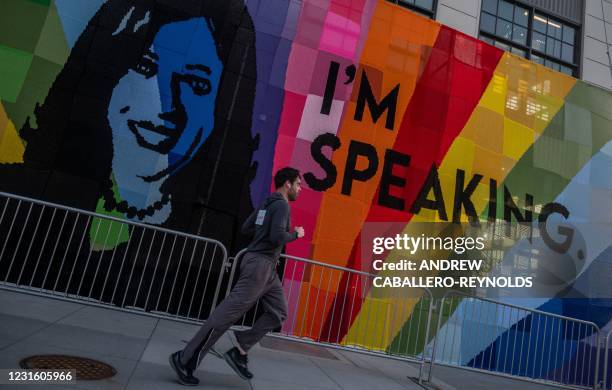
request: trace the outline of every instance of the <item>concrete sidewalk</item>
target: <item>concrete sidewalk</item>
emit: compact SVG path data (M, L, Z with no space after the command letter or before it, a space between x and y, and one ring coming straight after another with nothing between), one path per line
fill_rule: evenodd
M177 383L175 375L168 363L168 355L181 347L197 330L198 326L178 322L18 293L0 290L0 368L18 368L20 360L29 356L43 354L63 354L92 358L113 366L118 373L112 378L98 381L82 381L69 385L18 385L20 389L62 388L79 389L186 389ZM200 378L200 387L210 389L368 389L424 389L408 377L418 377L418 365L410 363L266 337L250 352L249 367L256 377L250 381L241 380L226 363L210 354L205 357L195 375ZM546 389L551 387L444 367L437 367L434 388L445 389ZM226 334L215 346L220 352L231 348L231 339Z

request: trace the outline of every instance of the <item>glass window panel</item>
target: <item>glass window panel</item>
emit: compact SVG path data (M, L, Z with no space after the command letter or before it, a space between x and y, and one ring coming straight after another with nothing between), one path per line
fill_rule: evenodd
M541 32L541 33L546 34L547 20L545 17L536 14L534 17L533 22L533 26L534 30Z
M495 15L497 12L497 0L483 0L482 5L482 9L490 13Z
M525 45L526 43L527 33L527 29L524 28L517 25L514 25L513 29L513 33L512 40L515 42Z
M554 57L559 58L561 58L561 41L554 40L554 51L553 53Z
M575 32L574 28L564 25L563 28L563 41L572 45L575 43Z
M484 12L483 12L481 16L481 30L489 32L494 34L495 32L495 22L496 18L495 17Z
M561 39L562 35L562 28L561 24L552 20L548 20L548 26L547 35L551 37L553 37L557 39Z
M561 58L565 61L570 63L574 63L574 47L563 42L562 47L562 54Z
M545 66L546 66L555 70L560 70L560 65L557 63L547 59L545 61Z
M509 40L511 39L512 29L512 23L506 21L502 19L497 19L496 30L496 35L505 38Z
M544 65L544 59L542 57L532 54L530 59L534 62L540 64Z
M495 41L492 39L482 35L480 35L479 38L481 40L492 45L494 45Z
M523 26L526 27L528 26L528 10L517 6L515 6L514 11L514 22Z
M533 32L532 37L532 48L539 51L544 52L545 52L546 42L546 38L543 34L535 32Z
M517 47L512 47L511 52L522 57L526 57L526 52L524 50L516 48Z
M513 19L514 8L513 4L507 2L507 1L502 0L499 2L498 15L499 16L509 21L512 21Z
M506 44L499 41L495 41L495 46L503 50L508 51L509 51L510 47L510 46Z
M546 54L551 55L555 54L554 53L554 41L556 41L552 38L548 37L547 39L546 48Z
M416 0L415 3L415 5L428 10L433 10L433 0Z
M568 75L573 76L573 69L569 67L561 65L560 67L560 71Z

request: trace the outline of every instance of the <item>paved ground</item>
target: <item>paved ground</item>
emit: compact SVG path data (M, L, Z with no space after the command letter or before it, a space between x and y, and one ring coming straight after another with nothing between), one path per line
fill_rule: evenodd
M18 293L0 290L0 368L18 368L20 359L37 354L64 354L81 356L96 359L111 365L118 371L111 379L96 381L82 381L69 385L20 385L19 389L63 388L82 389L185 389L175 381L175 374L168 365L168 355L177 349L196 332L198 326L178 322ZM201 381L200 387L211 389L352 389L382 389L399 390L424 388L407 378L418 376L418 365L404 362L297 343L266 337L261 344L254 347L250 354L250 368L256 377L250 381L242 380L221 360L209 354L196 372ZM436 366L434 388L443 389L551 389L549 387L451 368ZM232 346L229 336L225 336L216 345L223 352Z

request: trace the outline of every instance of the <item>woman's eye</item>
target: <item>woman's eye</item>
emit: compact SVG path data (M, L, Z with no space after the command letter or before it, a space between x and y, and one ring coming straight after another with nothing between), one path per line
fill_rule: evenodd
M209 80L207 79L192 75L187 77L187 81L195 94L199 96L207 95L211 90L211 85Z
M145 76L147 79L157 74L158 69L158 65L149 58L143 57L136 65L133 69L137 72Z

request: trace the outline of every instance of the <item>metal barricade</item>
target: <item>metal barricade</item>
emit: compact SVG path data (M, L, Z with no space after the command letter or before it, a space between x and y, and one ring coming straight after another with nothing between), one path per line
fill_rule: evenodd
M227 249L218 241L100 214L15 195L0 192L0 287L68 300L167 317L195 320L206 319L216 305L227 259Z
M391 294L379 295L372 291L372 281L376 275L365 272L289 255L281 255L281 280L288 305L288 317L280 331L272 333L272 336L290 340L401 360L414 361L423 364L427 356L423 352L430 336L430 328L433 298L429 290L420 288L408 289L393 288ZM252 326L257 316L257 311L261 303L257 301L254 310L243 318L241 326ZM230 280L235 282L238 260L246 251L242 250L234 258L230 258L232 265ZM231 292L229 284L226 293ZM354 320L359 312L359 320Z
M434 314L433 296L428 289L414 288L373 289L374 274L283 254L280 274L288 305L288 317L281 329L271 336L299 342L419 363L421 368L418 380L425 379L424 367L429 361L430 367L426 380L430 381L435 363L515 378L571 387L611 389L607 371L611 332L606 336L602 380L598 383L600 364L600 330L594 323L471 296L457 291L447 291ZM226 248L218 241L96 213L0 192L0 288L197 324L207 318L220 300L229 294L237 276L238 260L246 250L228 259ZM262 303L258 301L239 326L252 326ZM462 355L466 341L482 343ZM462 310L456 310L458 301L463 301Z
M603 364L602 389L607 390L612 389L612 379L608 379L608 374L609 357L610 349L610 339L612 336L612 328L607 334L605 338L604 347L604 360Z
M590 322L468 295L457 291L448 291L442 298L438 314L437 330L434 338L432 359L427 381L431 379L435 363L497 375L572 388L597 388L600 353L600 330L596 324ZM445 320L444 330L440 329L443 319Z

